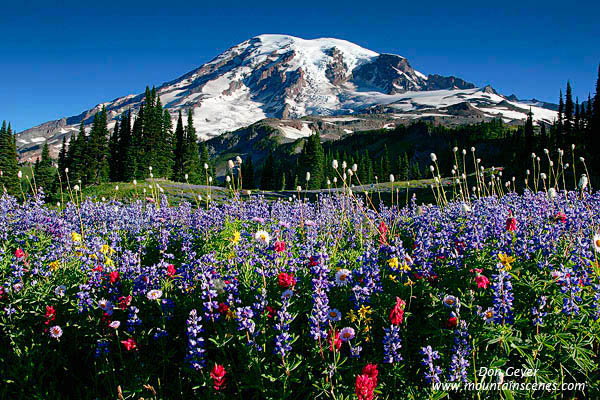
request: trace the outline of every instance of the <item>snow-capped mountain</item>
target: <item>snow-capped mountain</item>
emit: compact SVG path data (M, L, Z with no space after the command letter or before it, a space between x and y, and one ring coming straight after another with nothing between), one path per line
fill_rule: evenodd
M500 117L507 121L524 120L530 107L535 120L549 122L555 118L556 112L531 104L524 104L505 98L489 87L480 88L457 77L447 77L434 74L425 75L412 68L406 58L390 54L380 54L343 40L328 38L307 40L285 35L260 35L231 48L211 61L184 75L157 88L162 103L175 117L178 110L193 110L195 126L200 139L204 140L248 125L265 118L294 119L309 115L331 116L382 113L390 113L399 119L412 119L430 116L469 116L481 119ZM44 141L48 140L55 155L62 138L76 132L81 119L89 123L96 112L106 107L111 120L130 108L134 115L144 98L143 94L126 96L101 104L78 115L42 124L18 134L17 144L24 159L36 155ZM300 136L311 134L312 129L302 129Z

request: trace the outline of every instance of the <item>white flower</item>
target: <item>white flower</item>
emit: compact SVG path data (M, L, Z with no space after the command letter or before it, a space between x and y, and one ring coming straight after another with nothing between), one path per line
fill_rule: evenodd
M549 154L549 150L545 148L543 150L545 154Z
M343 161L342 164L342 169L343 169L345 170L347 166L347 165L346 161Z
M256 232L254 236L255 238L255 240L264 245L268 245L270 241L270 237L269 233L263 230L260 230Z
M115 187L115 191L118 191L119 190L119 186L117 184Z
M332 167L333 169L337 169L338 167L338 161L334 159L332 162Z
M592 243L594 251L600 253L600 234L595 234L593 235L593 239Z
M220 294L224 293L224 290L226 286L225 282L221 279L212 279L211 282L216 291Z
M152 172L151 174L150 172L150 178L153 178L154 177Z
M333 183L336 184L337 182L337 177L334 177L333 179Z
M548 194L551 199L552 199L556 198L557 194L556 190L554 189L556 188L551 188L548 190Z
M309 182L311 177L310 171L309 173L307 170L306 174L306 178L305 176L306 182Z
M466 149L463 149L462 152L463 155L466 155L467 151L466 153Z
M58 326L54 326L49 329L50 336L55 339L59 340L63 333L63 331L61 327L57 325Z
M118 329L120 326L120 322L119 320L115 320L113 321L109 324L110 329L111 328L114 329Z
M432 162L436 162L437 161L437 157L435 153L431 153L430 156L430 157L432 161Z
M231 178L228 174L226 177L226 182L228 182L228 184L231 180Z
M585 160L584 157L581 157L579 158L582 163L586 161Z
M575 148L575 144L572 144L571 147L572 150L576 149Z
M341 312L337 309L333 308L335 309L330 309L328 313L328 319L333 322L335 322L340 321L342 316Z
M208 179L210 184L211 182L212 184L213 179L212 175L211 177L210 175Z
M79 185L75 185L74 188L74 189L76 192L79 191Z
M355 172L356 172L358 167L356 163L352 165L352 171Z
M475 147L471 147L471 151L474 152L475 152Z
M137 180L135 178L133 181L134 186L138 185L137 184Z
M17 174L18 178L21 179L22 177L22 171L19 170Z
M153 170L152 166L149 166L149 171L152 171Z
M184 179L187 181L189 177L190 176L186 173L184 176Z
M542 180L546 180L547 177L545 173L541 173L540 176Z
M207 163L204 163L204 168L206 171L209 167Z
M352 169L348 169L347 172L350 177L354 176L353 175L353 173Z
M296 188L298 192L302 190L301 186L297 186L297 188Z
M331 185L331 181L328 179L327 178L327 182L326 182L329 187Z
M232 160L228 160L228 167L231 171L234 167L234 162Z
M67 173L69 173L69 168L65 168L65 173L69 174Z
M395 178L393 174L390 174L389 179L389 181L393 183L395 180Z
M147 298L150 300L156 300L161 298L163 293L162 290L158 289L154 289L147 292Z
M347 269L341 269L336 272L335 277L335 281L337 286L346 286L351 276L351 272Z
M585 190L588 184L588 179L586 175L584 174L582 174L579 181L578 186L580 190Z
M54 292L56 296L60 297L64 297L66 290L66 286L62 285L56 287Z
M241 165L242 163L242 158L240 156L236 156L236 160L237 164Z
M466 203L462 203L462 211L466 213L472 212L471 211L471 207Z
M458 148L456 147L455 148L454 146L453 151L455 154L458 150Z
M435 169L433 165L430 165L430 168L429 168L432 173L436 170Z

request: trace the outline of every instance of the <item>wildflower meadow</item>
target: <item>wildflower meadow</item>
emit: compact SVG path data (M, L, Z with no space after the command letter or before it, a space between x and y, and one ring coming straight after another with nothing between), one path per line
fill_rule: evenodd
M454 150L453 178L443 178L432 153L432 204L423 204L409 192L397 193L391 176L391 201L379 202L378 189L352 191L353 168L334 160L340 191L322 191L314 201L308 201L302 187L289 199L268 200L260 194L240 195L234 174L228 181L231 194L226 200L171 204L155 184L147 195L126 200L83 198L80 188L65 187L61 204L46 204L41 189L20 197L2 196L0 206L0 398L98 398L391 399L475 398L480 399L591 399L600 397L599 349L600 333L600 193L591 188L584 160L565 166L564 152L532 157L532 167L521 184L492 168L483 168L474 151Z

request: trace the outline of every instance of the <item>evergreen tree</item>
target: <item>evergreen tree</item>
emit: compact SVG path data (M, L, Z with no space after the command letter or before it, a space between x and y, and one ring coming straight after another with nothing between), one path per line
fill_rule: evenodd
M69 172L67 175L67 180L71 187L78 185L80 180L83 182L88 155L87 148L87 139L85 132L84 121L82 119L77 137L71 137L67 154L67 161Z
M162 113L161 136L159 143L158 161L157 163L160 167L161 175L169 179L172 175L174 160L174 147L173 128L170 113L165 109ZM158 113L158 107L161 101L157 100L157 115Z
M60 176L60 181L62 182L66 182L66 179L65 170L68 166L67 149L66 140L66 136L63 136L61 148L59 152L58 159L58 176Z
M110 137L108 147L109 145L109 158L108 162L109 166L109 175L110 181L119 181L121 176L120 150L119 146L120 142L119 131L119 121L117 121L114 128L113 132Z
M132 127L130 151L128 153L128 158L126 162L128 169L126 172L126 180L131 182L134 178L145 179L148 175L148 167L143 165L142 155L143 147L143 127L144 115L146 114L144 104L141 104L138 115L135 119Z
M178 116L178 120L175 132L174 161L173 172L173 180L180 182L184 181L184 165L185 141L185 133L183 125L182 114L180 109Z
M122 114L120 119L119 134L118 157L117 155L116 175L118 181L130 181L134 179L136 170L135 159L135 150L132 145L131 113L130 110Z
M246 161L242 163L242 172L243 182L242 187L245 189L254 189L254 169L251 155Z
M203 183L206 183L211 172L210 165L210 159L207 146L205 142L200 142L200 160L201 174L200 178ZM242 173L245 181L247 174ZM250 156L250 163L252 161ZM252 183L253 181L253 175L252 177ZM208 166L208 168L205 167Z
M572 96L572 91L571 86L569 81L567 81L566 95L565 100L564 125L564 129L566 134L571 134L573 131L573 120L574 106Z
M2 171L0 175L0 192L6 190L9 194L16 195L19 190L19 180L17 175L19 170L17 161L18 157L16 150L16 143L10 124L6 125L6 121L3 121L0 131L0 171Z
M53 193L54 171L55 173L49 153L48 142L46 140L42 149L41 158L36 165L34 170L35 174L35 182L38 189L42 188L44 193L48 196Z
M188 116L187 125L185 129L185 147L183 165L183 169L184 175L188 173L188 182L195 184L201 184L201 170L204 170L200 164L199 148L195 129L193 125L193 119L192 110L188 110Z
M87 150L88 160L84 182L95 184L108 181L109 177L108 150L108 140L107 117L106 109L103 107L102 111L94 116L94 121L90 133Z
M307 139L304 145L303 150L299 158L299 168L297 171L297 178L300 185L309 189L320 189L324 178L324 152L320 140L320 133L317 131ZM310 174L310 181L307 183L305 178L308 171Z
M271 150L265 160L262 170L262 174L260 186L261 190L275 190L275 174L274 176L275 170L275 165L273 151Z
M564 104L563 99L562 90L560 90L559 99L558 114L556 123L556 127L555 131L558 136L562 135L563 131L564 119Z
M525 155L523 159L527 161L527 156L533 152L534 131L533 122L533 115L531 108L527 114L527 118L526 123L524 128L525 140Z
M576 97L575 107L574 120L573 126L574 128L574 132L578 134L581 128L580 113L580 107L578 97Z

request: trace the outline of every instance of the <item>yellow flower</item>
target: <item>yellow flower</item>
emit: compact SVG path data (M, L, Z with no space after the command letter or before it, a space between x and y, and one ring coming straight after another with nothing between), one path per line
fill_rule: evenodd
M81 235L75 232L73 232L71 233L72 241L75 242L80 242L82 239Z
M101 249L101 253L105 255L110 253L111 254L115 252L111 247L106 244L104 244Z
M501 263L504 267L504 270L509 271L512 269L511 263L515 262L515 258L504 253L500 253L499 252L498 257Z
M392 267L392 271L393 270L397 269L399 265L399 261L398 261L397 257L394 257L389 260L388 259L388 264L391 269Z
M361 320L365 320L366 319L368 315L372 313L370 306L367 306L361 305L360 309L358 310L358 314Z
M410 286L414 285L414 283L410 278L407 280L408 281L404 283L404 286Z
M391 281L396 282L397 279L396 276L395 276L391 274L389 276L390 280L393 280Z
M112 259L108 258L106 258L105 261L105 265L108 267L114 267L114 261Z
M59 266L59 262L56 260L52 262L49 265L51 270L54 271L58 270Z
M353 323L355 322L357 318L355 313L354 310L351 309L348 314L349 317L351 322Z
M233 235L232 242L235 244L239 243L241 236L240 232L239 231L235 231Z
M400 268L400 270L404 272L408 272L411 271L411 267L405 262L405 264L404 262Z
M231 309L229 309L226 314L226 320L228 320L228 321L236 318L236 313Z

